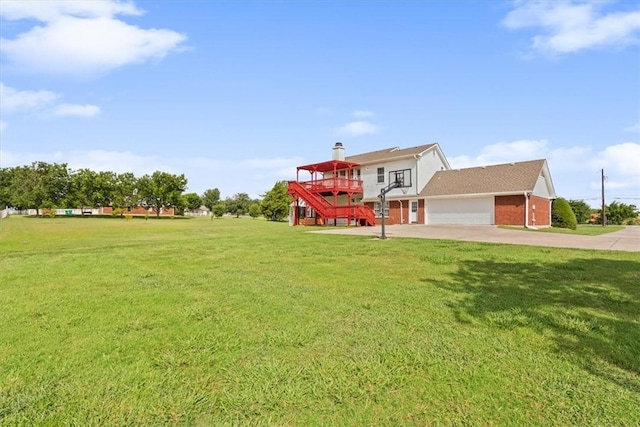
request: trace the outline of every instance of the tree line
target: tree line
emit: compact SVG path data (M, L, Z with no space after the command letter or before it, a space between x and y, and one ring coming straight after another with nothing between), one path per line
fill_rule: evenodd
M560 228L567 228L576 229L577 225L589 223L602 224L602 209L593 209L583 200L567 200L562 198L558 198L554 200L552 208L552 226ZM607 224L611 224L620 225L624 224L631 225L637 224L638 220L638 212L636 206L615 201L605 206L605 216Z
M0 168L0 207L8 206L20 210L35 209L38 216L43 209L51 209L59 207L70 208L88 208L110 207L121 214L127 210L137 207L151 209L158 217L163 209L174 208L175 212L180 215L187 211L194 211L204 205L215 216L219 217L229 213L237 216L249 214L253 217L264 215L268 220L280 221L288 215L290 200L286 190L286 182L280 181L275 184L272 190L263 195L263 199L251 199L247 193L239 193L221 200L220 191L216 188L206 190L201 196L196 193L185 193L187 180L183 173L178 175L160 171L137 177L132 172L118 173L107 171L98 172L88 169L71 170L66 163L51 163L36 161L29 165L6 168Z

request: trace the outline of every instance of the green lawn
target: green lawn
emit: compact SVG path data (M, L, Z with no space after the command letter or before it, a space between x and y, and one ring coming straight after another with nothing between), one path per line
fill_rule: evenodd
M365 237L305 233L305 228L244 218L172 220L52 219L11 217L0 221L0 425L459 425L640 425L640 254L399 238L382 241Z
M595 236L614 232L622 230L625 227L621 225L607 225L605 228L601 225L595 225L579 224L576 230L561 228L556 228L552 227L546 228L540 228L536 229L519 227L502 226L498 228L524 230L533 232L556 233L563 234L586 235Z

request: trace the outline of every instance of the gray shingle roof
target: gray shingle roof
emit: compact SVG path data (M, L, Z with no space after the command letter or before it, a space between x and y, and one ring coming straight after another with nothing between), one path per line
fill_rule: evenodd
M385 149L351 156L346 156L345 160L349 162L353 162L362 164L365 163L384 161L399 158L408 157L419 154L436 145L437 144L427 144L419 146L404 149L400 149L397 147L393 147Z
M503 193L533 191L545 164L545 159L536 160L478 167L437 171L419 195L426 197L433 196Z

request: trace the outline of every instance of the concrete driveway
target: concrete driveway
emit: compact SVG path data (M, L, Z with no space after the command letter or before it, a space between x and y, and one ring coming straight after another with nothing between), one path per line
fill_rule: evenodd
M386 226L385 231L388 238L408 237L415 238L442 239L465 241L500 243L539 246L586 249L613 250L635 252L640 252L640 226L630 226L616 232L595 236L574 235L549 233L512 229L503 229L492 226L428 225L392 225ZM325 228L312 232L338 234L363 235L374 237L379 237L381 233L381 226L369 227Z

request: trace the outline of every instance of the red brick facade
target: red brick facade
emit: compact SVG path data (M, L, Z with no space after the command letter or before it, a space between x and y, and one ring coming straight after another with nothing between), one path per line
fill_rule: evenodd
M525 216L525 200L524 195L513 195L509 196L495 196L495 225L509 225L524 226ZM549 213L550 211L550 200L536 196L530 196L529 201L528 226L550 226L550 221Z
M410 218L410 207L411 201L407 200L392 200L388 201L389 207L389 214L384 223L388 225L401 224L409 224ZM419 199L418 203L417 220L413 223L420 224L425 224L425 203L424 199ZM374 203L370 202L365 204L374 210ZM380 217L376 217L376 223L378 226L381 222Z
M550 222L550 216L551 200L550 200L536 196L530 196L529 203L529 220L530 224L528 225L546 227L551 225Z
M524 195L512 195L510 196L496 196L494 204L495 206L495 225L518 225L523 226L524 224L525 202Z

